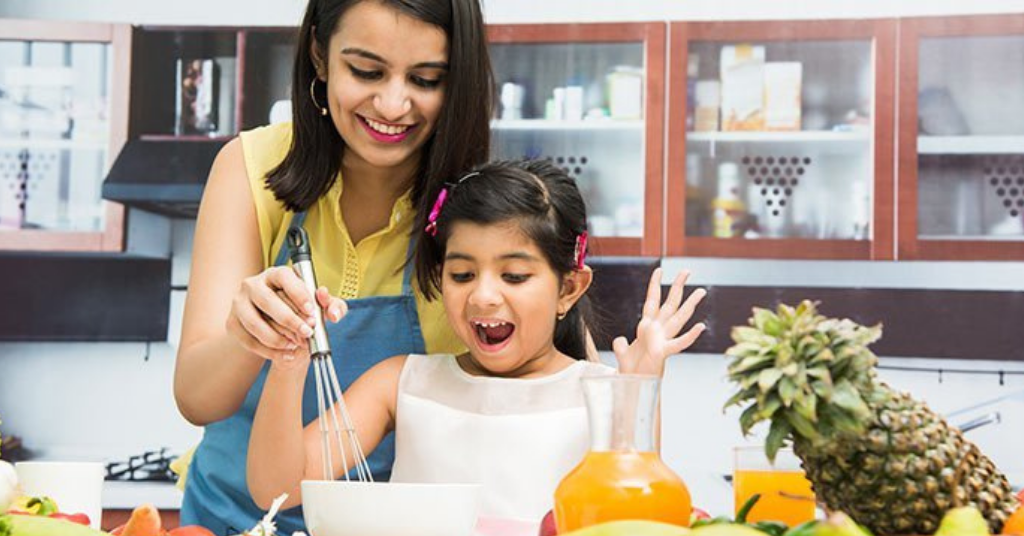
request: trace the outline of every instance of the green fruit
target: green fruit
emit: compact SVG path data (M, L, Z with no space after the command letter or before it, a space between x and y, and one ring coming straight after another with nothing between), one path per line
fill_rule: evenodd
M989 526L979 510L972 506L965 506L952 509L946 512L941 521L939 528L934 536L988 536L989 532Z
M96 530L84 525L65 520L31 515L9 515L12 525L11 536L110 536L105 532Z
M633 520L625 520L601 523L566 533L559 536L689 536L697 532L684 527L655 521Z
M847 515L841 512L836 512L826 520L814 526L813 536L871 536L871 533L866 530L855 522Z
M765 536L765 533L747 525L739 524L715 524L701 527L691 531L690 536Z

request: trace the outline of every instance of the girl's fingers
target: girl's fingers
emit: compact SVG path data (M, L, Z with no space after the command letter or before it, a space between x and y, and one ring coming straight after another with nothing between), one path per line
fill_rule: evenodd
M667 297L664 304L660 311L664 319L670 317L677 311L682 300L684 287L690 273L685 270L677 274L671 286Z
M658 314L661 298L661 279L662 271L660 267L655 269L650 278L642 313L643 318L653 318Z
M668 355L681 353L692 345L706 329L706 325L702 323L698 323L685 333L679 337L667 341L666 348Z
M629 373L633 372L634 364L628 355L629 351L629 345L625 337L619 336L612 341L612 349L618 363L620 373Z
M697 288L687 298L680 308L674 312L670 318L666 321L665 326L666 333L673 338L685 325L692 317L697 307L707 294L705 289Z

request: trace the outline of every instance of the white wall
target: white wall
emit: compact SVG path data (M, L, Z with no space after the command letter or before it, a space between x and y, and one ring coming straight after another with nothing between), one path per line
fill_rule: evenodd
M170 384L184 292L173 292L169 342L148 345L135 343L74 344L0 344L0 412L4 432L23 436L26 445L45 457L114 460L166 445L179 453L197 440L201 431L185 423L174 407ZM655 0L636 2L614 0L486 0L486 18L491 23L658 20L683 20L868 17L1005 12L1024 13L1024 0L932 0L838 0L813 2L746 0ZM663 453L667 462L688 480L697 504L721 514L731 509L731 493L720 477L731 469L731 447L742 443L734 411L723 413L720 406L728 396L723 356L693 355L673 359L665 379ZM666 263L669 273L683 266L695 268L696 284L791 284L935 288L1024 290L1024 263L802 263L787 261L690 260L672 259ZM304 5L304 0L179 0L175 2L132 0L0 0L0 17L114 21L151 24L296 25ZM895 386L912 391L943 412L1024 390L1024 376L1010 376L1002 387L995 376L946 375L940 384L935 373L886 372L882 375ZM1024 462L1017 453L1024 451L1024 438L1007 431L1024 429L1024 401L1007 401L992 406L1003 413L1004 424L973 431L970 436L1019 482L1024 483ZM173 285L186 284L193 222L174 221L172 228ZM886 364L1024 371L1024 362L971 362L887 359Z

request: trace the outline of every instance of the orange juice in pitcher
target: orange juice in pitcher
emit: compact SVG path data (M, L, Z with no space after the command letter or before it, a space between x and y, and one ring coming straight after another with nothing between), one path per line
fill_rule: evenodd
M558 532L563 533L606 521L633 519L654 520L688 527L692 507L689 491L681 479L663 462L654 447L654 425L659 379L652 376L618 375L583 379L590 423L591 448L581 463L562 480L555 493L555 516Z

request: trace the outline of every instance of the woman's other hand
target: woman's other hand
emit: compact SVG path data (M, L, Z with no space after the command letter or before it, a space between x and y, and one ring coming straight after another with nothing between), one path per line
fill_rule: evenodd
M317 288L315 304L304 283L291 268L283 266L270 268L254 276L244 279L232 301L231 311L226 322L226 329L246 350L265 359L293 360L297 352L308 353L308 338L312 335L315 324L315 309L318 304L326 320L337 323L347 311L346 303L339 298L331 296L325 286Z
M651 276L640 322L637 327L636 338L632 343L628 343L625 337L617 337L612 344L621 373L650 374L661 376L664 371L664 364L668 356L679 353L691 346L705 329L704 323L697 323L684 333L679 335L686 323L691 319L696 308L706 294L705 289L697 289L683 302L684 286L690 274L686 271L679 273L674 280L664 304L661 303L661 268L657 268Z

